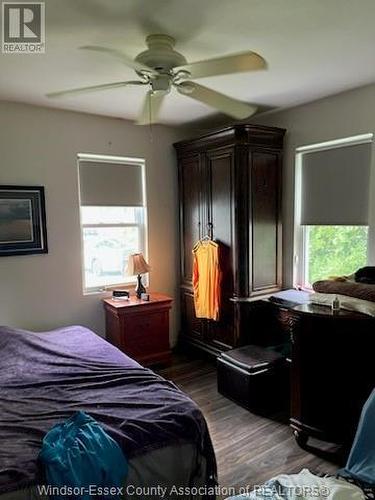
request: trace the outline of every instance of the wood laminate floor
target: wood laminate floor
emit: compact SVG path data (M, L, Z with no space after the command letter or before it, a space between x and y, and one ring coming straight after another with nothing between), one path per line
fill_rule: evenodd
M219 482L221 486L238 488L261 483L280 473L297 473L303 468L309 468L312 472L333 473L338 469L339 465L333 462L330 452L335 450L327 444L319 443L324 449L321 457L301 449L296 443L288 425L274 420L253 414L218 394L216 386L216 370L214 365L205 360L193 360L186 357L177 356L170 367L160 370L159 373L166 378L172 380L197 403L206 417L216 454L218 465Z

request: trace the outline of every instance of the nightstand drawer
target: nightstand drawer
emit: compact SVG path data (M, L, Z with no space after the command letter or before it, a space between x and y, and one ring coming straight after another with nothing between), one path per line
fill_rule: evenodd
M155 312L150 314L144 315L135 314L131 315L127 318L125 327L124 346L139 349L143 349L147 352L151 352L157 348L169 348L169 320L167 312Z

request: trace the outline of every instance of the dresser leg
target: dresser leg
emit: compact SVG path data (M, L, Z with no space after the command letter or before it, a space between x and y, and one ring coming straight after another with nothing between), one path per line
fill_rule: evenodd
M307 444L309 437L307 433L299 430L294 430L293 434L297 443L301 448L305 448Z

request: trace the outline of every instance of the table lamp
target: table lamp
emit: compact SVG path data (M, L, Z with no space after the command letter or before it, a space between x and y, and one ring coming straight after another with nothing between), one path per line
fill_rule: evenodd
M150 271L150 267L144 258L142 253L135 254L131 254L128 261L127 274L130 276L137 276L137 285L135 289L136 295L140 300L142 293L146 293L146 290L142 282L142 276L140 275Z

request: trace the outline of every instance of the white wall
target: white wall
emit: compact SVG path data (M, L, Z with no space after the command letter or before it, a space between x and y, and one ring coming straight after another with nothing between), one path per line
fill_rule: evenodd
M175 129L161 126L153 127L153 139L151 143L149 127L139 127L123 120L37 107L14 103L0 102L0 184L45 185L49 254L0 258L0 324L39 330L48 329L71 324L82 324L104 335L104 314L101 302L103 294L86 296L82 293L79 213L76 157L78 152L141 157L146 159L146 175L148 200L149 234L149 260L153 269L150 275L150 286L152 290L172 295L177 298L178 264L178 248L177 169L172 143L180 138ZM172 313L171 334L173 343L177 335L177 317L178 303Z
M296 147L339 138L348 137L364 133L375 132L375 84L353 90L300 106L282 111L270 113L252 120L253 123L282 127L287 129L285 141L284 165L283 200L284 239L284 266L285 286L291 286L293 277L293 230L294 208L294 171L295 151ZM370 218L370 223L375 227L375 174L373 180L373 197ZM375 250L375 236L374 231L370 231L370 247ZM373 250L370 256L370 262L375 265L375 255ZM373 155L373 173L375 173L375 159Z

